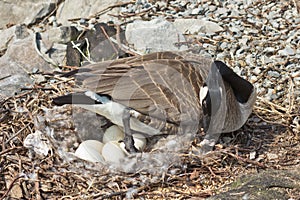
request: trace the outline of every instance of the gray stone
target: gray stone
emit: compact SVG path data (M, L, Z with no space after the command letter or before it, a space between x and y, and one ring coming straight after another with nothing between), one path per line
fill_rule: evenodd
M8 50L7 50L6 54L9 58L10 62L14 62L26 71L31 72L33 68L37 68L42 71L46 71L51 69L47 63L39 56L35 48L34 36L32 33L30 36L22 40L17 40L9 46Z
M291 77L295 78L296 77L300 77L300 71L294 71L296 72L292 72L291 74ZM296 66L296 70L298 67L298 70L300 70L300 64L297 68Z
M163 1L157 1L155 4L155 6L159 8L161 11L164 7L165 9L167 5L167 3Z
M49 53L49 57L56 63L56 66L61 66L65 64L66 54L67 45L64 44L54 43Z
M6 53L2 58L4 57L7 61L4 60L3 62L9 62L13 63L28 72L32 72L32 68L37 68L44 71L50 69L48 65L37 53L34 45L34 34L31 33L27 38L20 40L15 40L8 48Z
M16 26L14 26L7 29L1 30L0 31L0 50L2 51L8 47L9 43L13 41L14 39L14 34Z
M239 40L239 44L242 45L246 46L248 41L249 41L249 37L245 36L242 36L241 40L240 38Z
M37 20L41 19L49 14L54 8L55 10L55 5L54 0L49 1L43 0L21 0L23 1L15 0L12 0L8 1L0 1L0 28L5 28L7 24L19 24L24 23L28 25L29 24L35 23Z
M18 69L18 66L10 65L5 64L7 63L2 63L0 62L0 88L0 96L3 97L8 97L12 96L17 92L19 92L21 87L23 87L28 83L32 83L32 81L28 75L23 71L20 69ZM1 59L0 59L1 62L3 60Z
M220 46L221 49L226 49L228 45L226 42L222 42Z
M15 31L14 33L16 37L16 39L23 39L29 36L31 34L27 31L29 31L25 25L23 24L19 25L16 25L15 27Z
M201 8L195 8L191 11L191 15L197 15L201 12Z
M178 16L187 17L190 15L191 15L192 11L190 10L186 10L182 12L178 12Z
M257 76L251 75L250 78L250 82L253 83L257 82L258 79Z
M8 29L0 30L0 49L1 51L7 49L7 48L11 42L12 44L15 40L19 39L23 39L29 36L29 31L26 27L25 25L17 25L9 28Z
M210 5L208 8L210 12L211 12L215 11L217 7L213 5Z
M236 56L239 57L240 57L244 56L245 48L241 48L236 51Z
M295 51L291 46L287 46L283 49L278 51L278 54L282 56L290 56L295 55Z
M215 12L216 14L221 15L227 14L228 10L227 8L223 7L219 7Z
M258 75L260 75L261 71L259 67L255 67L253 71L252 70L253 74Z
M60 27L56 27L48 30L44 32L40 33L43 40L46 41L46 40L53 43L60 43L65 44L71 41L72 40L76 40L76 39L79 34L79 32L75 27L71 26L62 26Z
M245 60L247 64L251 66L255 66L255 58L252 54L248 54L247 56L246 54L246 59Z
M272 101L274 98L275 100L274 95L274 91L276 90L269 88L268 88L267 92L268 91L265 95L266 99L270 101Z
M46 82L46 79L44 75L39 74L36 74L32 77L34 77L34 81L36 84L40 84L41 83Z
M37 49L46 61L52 63L52 65L57 66L62 65L64 64L64 60L66 56L66 51L67 47L66 43L70 42L71 40L75 40L79 34L79 33L75 27L70 26L70 27L63 26L61 27L55 27L46 31L41 33L37 33L36 40Z
M270 88L271 89L270 87L272 86L272 82L268 79L265 79L263 83L263 85L264 87L269 89ZM272 89L272 90L273 90L274 89Z
M268 64L273 62L273 60L266 56L261 56L262 63L264 64Z
M229 17L236 17L240 16L239 11L238 10L234 8L234 9L229 10L231 11L231 15L230 13ZM250 18L251 18L251 17L250 16Z
M280 77L280 73L276 71L268 71L268 75L272 77L276 78Z
M149 21L141 21L137 20L132 23L127 25L125 33L126 39L129 44L133 44L134 48L138 51L142 53L148 52L153 52L171 50L171 51L176 50L186 50L187 46L184 45L180 46L176 46L176 43L181 42L185 42L184 36L177 30L173 24L165 20L159 18Z
M34 34L29 34L31 35L24 39L19 39L14 41L9 45L7 50L5 54L0 58L0 94L6 96L12 96L15 92L19 92L21 87L23 87L27 84L33 83L28 74L32 72L34 68L38 69L40 71L50 71L53 69L49 67L49 64L42 59L37 53L34 46Z
M57 11L56 18L57 16L57 22L62 24L65 25L71 25L71 23L68 19L79 18L88 18L92 16L100 11L118 3L122 2L122 0L112 0L108 1L104 0L88 0L84 1L80 0L66 0L62 3L61 3ZM104 22L110 21L114 21L117 19L113 17L106 14L109 14L107 13L113 14L117 14L120 10L120 8L115 7L117 8L114 8L108 12L101 15L101 21Z
M184 34L193 34L201 32L203 33L210 34L216 33L224 30L223 29L220 25L217 24L217 23L209 21L202 19L176 19L174 22L174 26Z
M233 26L228 29L234 33L239 33L241 30L242 29L238 26Z

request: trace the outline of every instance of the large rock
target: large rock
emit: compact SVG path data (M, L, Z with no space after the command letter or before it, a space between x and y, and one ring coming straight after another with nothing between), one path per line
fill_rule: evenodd
M27 84L33 82L27 74L33 72L33 70L47 71L52 70L49 66L49 64L42 59L37 53L35 49L34 34L28 30L23 26L17 26L8 31L12 34L10 44L7 48L7 50L4 55L0 59L0 96L10 96L14 95L14 93L19 91L21 87L23 87Z
M57 11L57 22L62 24L63 25L69 25L72 23L68 20L70 19L79 18L88 18L109 7L121 2L123 1L118 0L109 0L111 1L103 0L84 0L86 1L78 0L66 0L61 4L60 4L59 8ZM101 21L104 22L117 19L110 16L105 13L104 14L100 16ZM116 14L119 12L119 8L113 8L113 9L108 12L112 14Z
M18 66L18 68L21 68L26 72L30 73L37 69L41 71L46 71L50 70L49 64L42 59L38 54L35 48L34 34L32 32L28 37L22 40L17 40L12 43L8 48L6 54L2 57L1 58L1 63L3 63L7 62L7 64L14 66Z
M125 33L126 39L129 44L133 44L134 48L138 51L142 53L146 53L162 51L172 51L187 50L187 46L184 45L185 39L183 35L177 30L173 24L163 19L159 18L149 21L143 21L137 20L132 23L127 25Z
M13 39L13 35L15 31L16 26L14 26L7 29L1 30L0 31L0 50L3 50L7 48L9 44L9 42Z
M11 0L7 1L0 1L0 29L4 28L8 25L20 24L23 23L27 24L31 24L41 19L46 16L55 9L55 0L21 0L23 1L17 0Z
M41 55L43 55L44 58L55 66L61 66L65 64L65 60L66 54L67 44L71 41L76 39L80 33L75 27L69 26L62 26L60 27L55 27L53 28L40 33L36 33L36 38L37 36L36 42L38 43L37 46L39 50Z

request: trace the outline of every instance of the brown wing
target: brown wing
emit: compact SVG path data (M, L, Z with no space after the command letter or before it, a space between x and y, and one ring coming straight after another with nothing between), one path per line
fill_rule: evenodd
M111 96L113 100L136 110L144 114L152 116L156 118L167 120L169 122L178 124L185 120L199 120L200 109L199 95L199 91L207 75L211 60L201 57L195 57L189 54L180 54L169 52L162 52L117 60L112 62L107 61L87 66L77 75L82 82L83 88L96 92L100 94L105 94Z

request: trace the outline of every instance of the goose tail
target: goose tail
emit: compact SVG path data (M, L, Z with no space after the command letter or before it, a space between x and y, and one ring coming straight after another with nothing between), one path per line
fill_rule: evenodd
M96 93L89 91L85 92L77 93L73 93L53 98L53 104L60 106L67 104L83 104L87 105L102 104L106 103L110 101L110 99L108 96L104 95L100 95Z

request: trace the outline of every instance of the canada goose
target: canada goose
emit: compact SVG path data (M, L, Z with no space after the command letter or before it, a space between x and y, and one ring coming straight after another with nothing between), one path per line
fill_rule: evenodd
M221 133L237 130L244 124L251 113L256 97L256 91L252 84L239 76L221 61L215 61L195 54L180 52L159 52L141 56L137 56L110 61L106 61L88 65L66 74L65 76L76 75L76 79L84 91L58 97L53 99L54 104L58 105L71 104L77 104L81 107L95 112L105 117L115 124L123 127L125 135L124 140L126 150L130 152L136 152L131 132L139 132L147 135L196 133L203 127L206 134L202 143L202 152L210 151L217 141Z

